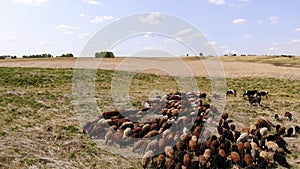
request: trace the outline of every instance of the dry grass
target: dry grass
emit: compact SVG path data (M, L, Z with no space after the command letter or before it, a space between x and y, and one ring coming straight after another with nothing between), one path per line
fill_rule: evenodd
M82 127L72 104L73 97L72 92L72 87L73 69L17 68L0 68L0 168L28 168L32 167L43 168L121 168L140 168L140 159L132 159L121 154L107 151L103 148L98 146L95 142L82 133ZM286 125L288 127L296 124L300 124L299 118L300 108L300 90L299 79L278 78L270 77L242 77L238 78L227 78L227 89L236 89L239 93L238 97L228 97L226 100L225 112L229 112L239 128L253 124L261 115L269 118L276 124ZM138 108L142 100L146 100L152 95L174 92L179 89L175 79L171 77L152 74L147 74L139 73L134 75L129 87L130 99L132 105ZM111 96L111 82L115 72L111 71L98 70L96 76L95 94L99 108L103 111L114 109L114 103ZM250 106L248 102L241 96L243 90L250 89L268 90L271 98L262 100L262 107ZM288 160L296 168L300 168L299 138L289 139L289 147L293 153ZM282 117L285 111L291 111L295 117L292 122L285 120L279 122L275 122L272 117L273 113L277 113ZM198 87L201 91L210 92L210 80L205 77L196 77ZM128 72L120 72L126 75Z
M296 57L278 56L225 56L221 57L222 61L229 62L246 62L261 63L265 63L272 64L276 66L296 67L300 68L300 57Z

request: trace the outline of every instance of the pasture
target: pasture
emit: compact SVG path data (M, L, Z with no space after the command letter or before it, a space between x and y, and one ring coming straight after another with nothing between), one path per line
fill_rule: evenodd
M141 159L129 159L121 154L113 154L100 147L86 135L82 133L82 129L76 115L72 102L72 81L74 68L41 68L44 66L38 66L34 68L27 66L27 68L13 67L0 67L0 168L27 168L31 167L46 168L119 168L120 164L124 168L141 168ZM275 124L280 124L288 127L300 124L300 84L300 79L297 79L299 71L298 65L299 61L288 61L284 58L280 65L296 64L292 70L298 70L298 72L291 72L293 78L276 77L276 75L264 77L250 74L239 77L238 73L226 79L228 89L235 89L238 93L237 97L231 96L226 98L225 110L236 123L238 129L249 126L262 116L267 117ZM129 91L132 105L139 108L141 102L147 100L154 91L161 91L165 93L175 92L179 89L174 78L151 72L135 74L130 86ZM111 95L111 83L115 70L98 70L95 79L95 95L99 107L103 112L115 109ZM268 90L270 94L268 99L262 98L262 106L251 106L245 97L241 96L246 89ZM295 168L300 168L300 154L299 150L300 136L287 140L292 154L288 155L288 162ZM206 77L197 76L196 79L199 90L210 94L210 80ZM226 68L226 62L253 62L258 65L260 61L265 64L271 61L261 61L260 59L246 60L239 58L223 58L226 74L230 74L230 68ZM286 111L290 111L294 117L292 121L286 120L283 116ZM275 112L281 117L283 121L275 121L274 116ZM273 65L279 65L276 61L272 61ZM276 72L279 74L288 72Z

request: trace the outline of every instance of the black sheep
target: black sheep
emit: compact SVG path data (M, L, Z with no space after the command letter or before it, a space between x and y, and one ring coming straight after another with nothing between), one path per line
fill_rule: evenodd
M290 168L290 166L287 161L286 158L285 154L282 149L281 152L279 149L279 153L277 150L273 156L274 161L275 161L280 165L286 168Z

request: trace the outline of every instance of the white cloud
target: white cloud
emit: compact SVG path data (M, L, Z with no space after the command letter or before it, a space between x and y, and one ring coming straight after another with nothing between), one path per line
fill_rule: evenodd
M228 3L228 6L235 7L239 7L239 8L244 6L241 4L230 3L229 5Z
M245 34L244 33L243 38L247 39L251 39L253 36L249 34Z
M272 47L267 50L271 51L275 51L279 50L275 47Z
M216 5L221 5L226 3L225 0L209 0L209 3L212 3Z
M189 28L190 29L187 29L180 31L176 33L176 36L183 36L188 34L192 32L193 30Z
M291 43L296 44L296 43L300 43L300 39L293 39L292 38Z
M15 37L10 37L6 40L10 42L15 42L19 41L19 39Z
M92 35L89 33L82 33L77 36L81 39L85 39L90 37Z
M296 28L295 30L296 32L300 32L300 28Z
M149 32L145 33L144 37L147 38L153 38L154 37L154 33L152 32Z
M279 23L279 17L277 16L272 16L270 17L269 18L269 19L271 23L271 24L275 24Z
M246 20L244 19L235 19L235 21L234 19L232 23L237 25L241 25L245 24Z
M148 16L144 17L141 17L140 20L145 23L150 24L160 24L165 18L164 16L157 12L151 12Z
M96 16L94 19L90 20L90 23L103 23L105 21L111 20L115 18L112 16Z
M82 2L87 3L91 5L100 5L100 2L95 0L82 0Z
M66 25L62 24L57 26L56 25L55 30L60 32L64 34L74 34L77 30L78 32L79 28L74 26Z
M177 41L175 40L170 38L166 38L162 41L166 42L175 43Z
M13 0L13 2L26 5L33 6L39 6L47 2L47 0Z
M45 41L40 44L43 46L51 46L52 44L53 43L45 42Z
M260 24L264 24L264 21L262 20L258 20L257 23Z
M83 13L79 15L81 16L79 17L84 18L90 18L90 16L86 14Z
M196 37L202 37L206 36L202 33L197 33L192 36Z
M214 46L218 44L217 43L216 41L210 41L209 44L210 45Z

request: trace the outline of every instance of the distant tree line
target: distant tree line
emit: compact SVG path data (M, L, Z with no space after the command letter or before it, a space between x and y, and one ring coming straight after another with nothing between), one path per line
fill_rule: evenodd
M2 55L1 57L0 55L0 59L16 59L18 57L16 56L6 55Z
M34 55L23 55L22 58L53 58L53 55L49 54L38 54Z
M113 52L105 51L103 52L96 52L95 55L96 58L114 58L115 57Z
M59 56L55 56L58 57L73 57L75 56L71 53L66 53L68 54L63 54Z

